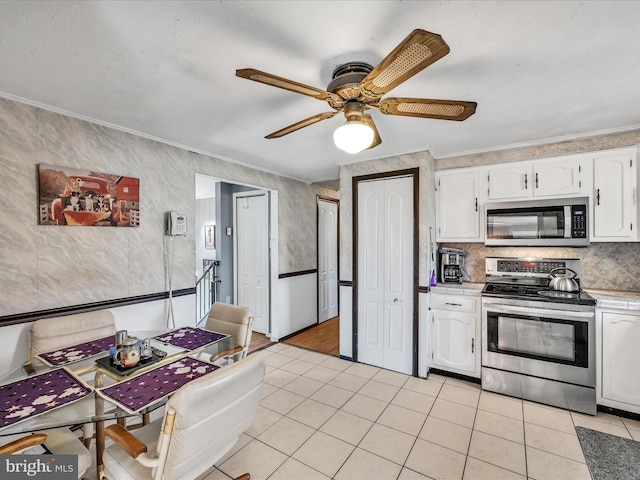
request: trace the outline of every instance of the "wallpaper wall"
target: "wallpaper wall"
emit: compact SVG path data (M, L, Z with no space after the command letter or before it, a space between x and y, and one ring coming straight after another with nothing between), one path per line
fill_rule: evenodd
M169 280L166 267L170 258L172 263L172 288L177 289L194 287L195 253L195 174L199 173L279 191L279 274L316 268L316 194L337 198L337 192L196 153L10 100L0 99L0 263L0 316L167 291ZM77 227L39 226L37 220L37 167L39 163L80 168L140 178L141 223L139 228ZM190 218L187 237L164 237L164 213L172 209Z

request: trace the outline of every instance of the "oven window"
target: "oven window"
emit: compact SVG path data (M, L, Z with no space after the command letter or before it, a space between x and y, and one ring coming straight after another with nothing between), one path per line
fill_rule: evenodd
M588 368L588 326L587 322L544 318L531 316L515 315L487 311L487 347L489 351L508 355L583 367Z
M499 316L498 321L498 350L529 354L566 360L575 361L575 334L573 325Z

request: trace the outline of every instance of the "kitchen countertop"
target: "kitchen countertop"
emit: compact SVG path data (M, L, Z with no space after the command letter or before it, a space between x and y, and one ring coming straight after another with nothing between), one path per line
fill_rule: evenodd
M599 290L586 288L585 291L595 298L597 301L597 307L606 308L613 308L627 310L640 310L640 292L634 291L610 290Z
M450 294L461 295L480 296L485 284L483 283L478 283L464 282L460 284L449 283L445 284L439 284L435 286L430 287L430 292L438 294Z

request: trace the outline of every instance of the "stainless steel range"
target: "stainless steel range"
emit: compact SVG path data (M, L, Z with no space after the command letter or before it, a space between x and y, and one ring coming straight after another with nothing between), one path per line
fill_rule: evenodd
M575 272L577 280L581 276L580 259L486 258L486 284L482 294L482 389L595 415L596 411L595 326L595 299L582 290L574 292L557 291L549 288L550 271L559 268L568 268Z

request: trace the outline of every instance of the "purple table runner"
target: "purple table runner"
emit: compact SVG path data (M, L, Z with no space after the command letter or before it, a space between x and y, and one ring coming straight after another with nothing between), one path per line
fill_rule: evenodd
M63 365L90 357L109 350L111 346L115 346L115 335L110 336L94 340L55 351L37 355L45 362L50 365L55 366Z
M186 357L109 387L105 387L97 390L99 394L108 400L120 406L130 413L134 413L171 394L189 382L214 371L220 367L195 359Z
M194 350L219 340L227 336L222 334L198 328L185 327L154 337L156 340L189 350Z
M28 378L0 386L0 429L60 407L78 400L91 393L92 389L79 381L69 372L62 367L54 370L36 375Z

